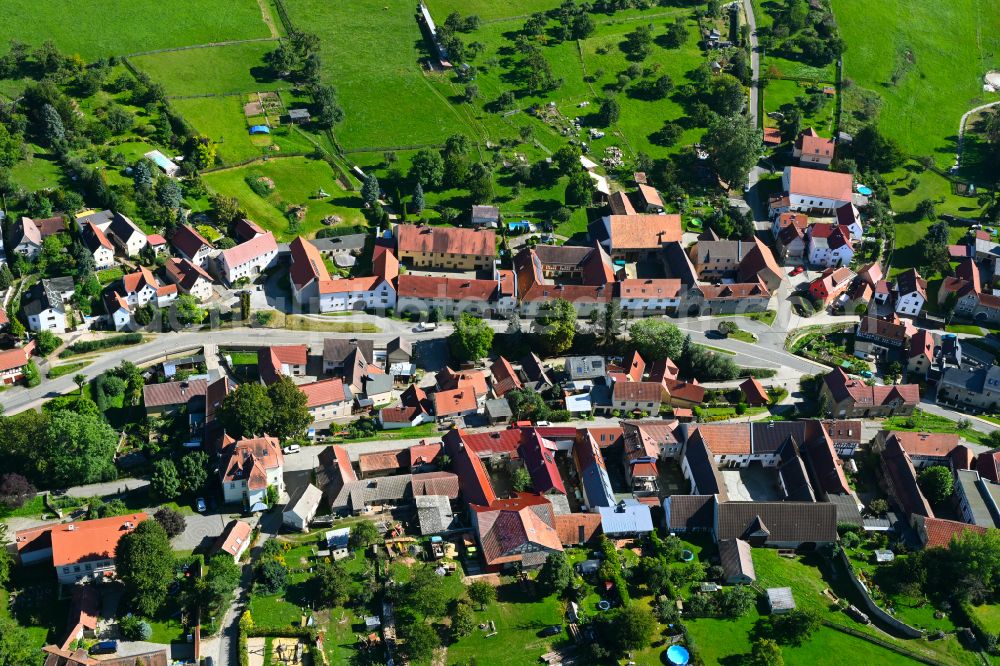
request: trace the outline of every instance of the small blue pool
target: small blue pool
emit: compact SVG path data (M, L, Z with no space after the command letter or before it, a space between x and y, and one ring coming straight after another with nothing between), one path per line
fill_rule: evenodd
M694 560L694 553L691 551L686 549L682 551L681 556L682 561L689 562Z
M866 186L862 185L858 185L856 188L859 193L865 196L869 196L873 193L872 189Z
M679 666L684 666L689 663L689 652L683 646L677 645L673 645L667 649L666 655L669 663Z

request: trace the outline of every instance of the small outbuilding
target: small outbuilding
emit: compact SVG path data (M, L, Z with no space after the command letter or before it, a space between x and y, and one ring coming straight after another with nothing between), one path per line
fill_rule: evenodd
M760 382L755 377L750 377L740 384L739 389L746 403L751 406L766 406L770 400L766 390Z
M795 609L796 607L791 588L789 587L782 587L778 588L767 588L767 595L769 608L772 613L785 613Z
M756 580L755 570L751 554L751 547L749 543L741 539L725 539L719 542L719 554L724 573L724 581L728 584L750 584Z
M311 117L307 109L297 108L299 109L290 109L288 113L291 122L297 124L304 124L310 122Z
M282 513L282 523L290 528L306 532L309 524L315 516L323 496L321 490L312 484L306 484L293 494Z

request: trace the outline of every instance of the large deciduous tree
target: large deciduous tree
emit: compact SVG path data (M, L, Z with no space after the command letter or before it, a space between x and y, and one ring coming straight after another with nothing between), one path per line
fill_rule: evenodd
M761 133L748 122L746 118L740 115L714 117L710 122L707 131L702 140L703 145L709 154L712 165L722 180L728 182L731 187L743 187L747 182L749 172L764 154L764 148Z
M163 527L155 520L144 520L133 531L121 537L115 552L116 573L125 585L126 592L139 612L144 615L151 616L161 607L167 596L167 589L173 573L174 559L167 534Z
M460 362L475 361L487 356L492 346L494 335L494 331L487 321L467 313L462 313L455 324L454 330L448 337L449 348L453 357Z

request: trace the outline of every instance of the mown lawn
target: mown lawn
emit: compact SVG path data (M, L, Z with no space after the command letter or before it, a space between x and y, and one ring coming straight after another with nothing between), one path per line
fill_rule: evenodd
M271 160L238 168L208 173L202 177L210 190L238 198L250 218L271 231L281 240L290 240L296 236L313 237L323 226L323 218L335 215L341 219L337 226L348 224L363 224L360 196L342 189L336 182L337 175L326 162L302 157L291 157ZM274 183L274 190L264 198L257 194L247 184L247 178L269 177ZM284 213L285 208L291 205L301 205L307 208L305 219L293 229ZM330 196L320 199L314 197L321 188Z
M60 0L10 0L4 3L4 16L0 24L0 43L15 39L37 45L50 38L63 51L69 54L78 54L89 60L104 56L129 54L134 52L231 40L266 37L270 35L256 0L229 0L223 7L210 0L75 0L71 4Z
M1000 2L996 0L957 0L945 3L934 0L889 0L875 4L861 0L833 0L832 4L842 36L849 48L844 56L845 77L878 94L884 100L877 123L885 133L897 139L911 154L932 156L940 167L949 167L954 161L955 140L961 115L970 108L989 100L982 90L984 72L1000 67ZM898 81L892 83L894 72Z
M443 23L446 17L453 12L458 12L463 16L476 15L485 21L500 19L509 19L515 17L526 17L535 12L546 11L556 7L560 4L554 0L521 0L515 3L507 0L428 0L427 4L436 23Z
M276 42L255 42L159 53L131 58L131 63L165 86L167 96L266 91L291 87L289 83L275 78L265 63L264 56L276 48Z
M897 416L884 420L883 427L888 430L915 431L935 433L950 433L959 432L961 437L974 443L978 443L985 435L971 428L958 431L956 422L952 420L916 409L911 417Z
M470 635L459 640L448 648L448 663L464 663L474 658L477 663L513 666L537 662L540 656L551 649L554 639L541 637L537 634L547 626L564 623L564 603L553 596L537 598L531 596L514 582L498 588L498 600L482 611L475 607L476 627ZM496 624L497 635L489 637L477 625L491 621ZM568 636L564 634L555 638L566 642Z
M763 95L765 111L770 112L778 111L784 104L792 104L802 113L801 124L802 128L813 127L821 136L832 137L835 107L835 100L833 96L823 96L823 101L817 110L811 113L807 113L805 108L796 101L800 98L808 98L815 93L822 93L823 84L817 85L787 80L773 79L768 82ZM764 121L767 126L776 127L778 122L766 115Z
M290 0L286 5L293 24L320 36L324 79L336 87L345 112L345 121L334 130L339 142L347 149L371 148L442 143L446 137L460 131L468 131L467 126L449 105L432 87L421 70L421 61L427 58L426 47L415 14L416 6L409 0L357 0L348 4L328 2L324 0Z

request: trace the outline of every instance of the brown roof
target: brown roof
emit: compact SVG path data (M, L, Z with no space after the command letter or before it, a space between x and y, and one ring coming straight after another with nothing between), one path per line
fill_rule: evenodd
M910 456L933 457L945 458L949 456L960 443L960 435L953 433L934 433L899 431L890 431L886 437L887 443L890 438L897 440L899 444Z
M848 399L856 405L883 405L899 399L904 404L917 405L920 399L918 384L905 384L889 386L869 386L863 382L848 377L841 368L835 368L825 376L824 380L835 402L839 403Z
M777 145L781 143L782 139L780 130L777 128L765 127L763 131L763 142L768 145Z
M767 404L769 397L762 384L756 378L750 377L740 384L739 388L744 394L749 405L758 406Z
M608 201L611 214L616 215L633 215L637 213L627 195L623 192L614 192L609 197Z
M830 139L821 138L811 127L810 129L800 134L795 143L795 147L801 150L803 155L827 157L832 158L834 153L834 142Z
M614 400L619 400L635 402L660 402L664 396L664 388L662 384L657 382L633 381L618 381L614 383L612 391L612 396Z
M789 176L789 192L796 194L843 201L852 201L853 176L848 173L843 173L791 166Z
M343 381L339 378L332 378L297 386L307 397L307 407L311 408L343 402L347 399Z
M641 183L637 185L639 196L645 206L652 206L662 208L664 207L663 201L656 189L644 183Z
M977 457L975 467L982 478L995 482L1000 483L1000 450L979 453Z
M199 379L193 379L184 381L170 382L159 384L147 384L143 386L143 394L145 407L156 407L170 405L180 405L188 403L192 398L205 396L207 391L207 380Z
M445 299L457 301L481 301L486 302L491 301L497 289L497 282L493 280L486 280L416 275L407 273L399 276L398 281L398 298Z
M918 516L917 521L918 529L922 524L921 537L926 548L947 547L955 537L968 533L984 534L988 531L986 527L956 521L941 519L934 517Z
M681 281L677 279L625 279L618 283L620 297L632 299L644 298L651 299L676 298L681 290Z
M744 256L739 265L739 275L741 280L750 282L763 271L769 272L780 281L784 273L778 265L770 248L765 245L760 239L754 238L753 246L749 252Z
M395 231L399 253L429 253L493 257L496 253L496 233L488 229L473 229L450 227L434 227L399 224Z
M374 452L361 454L359 457L359 468L363 476L368 473L390 470L400 470L407 467L404 460L404 449Z
M458 498L461 488L461 484L458 475L452 472L440 471L414 474L411 477L413 494L417 496L426 495L442 495L454 499Z
M179 250L188 257L193 257L204 245L210 248L214 247L198 232L188 224L178 226L172 237L171 241L175 248Z
M669 499L669 512L667 530L711 529L714 525L715 495L686 495L674 494Z
M291 281L300 290L314 280L325 281L330 281L330 277L320 252L312 243L300 236L295 238L289 245L291 258L290 275Z
M471 388L477 396L485 396L488 392L488 386L485 372L481 369L469 370L455 371L446 366L443 370L439 371L435 377L438 387L443 390L451 390L463 388Z
M207 281L211 283L213 281L210 275L197 265L185 258L169 258L165 265L165 270L172 281L180 285L183 289L188 290L193 288L199 278Z
M706 447L715 455L751 454L751 437L746 423L729 423L719 424L701 424L697 430Z
M909 456L895 438L889 438L881 454L883 473L887 476L895 500L908 516L914 514L933 517L934 513L929 503L922 493L917 482L916 471Z
M929 361L933 361L934 345L934 339L930 332L925 329L920 329L911 337L908 349L908 357L911 358L922 355Z
M500 397L504 396L509 391L522 388L522 384L515 370L508 360L501 355L491 366L491 371L493 378L493 389L495 394Z
M779 229L783 229L789 226L793 226L803 232L809 225L809 218L806 214L798 212L793 212L789 211L779 215L778 220Z
M717 285L702 284L697 287L701 292L706 300L735 300L753 297L770 298L770 293L766 286L758 280L756 283L740 283Z
M555 527L561 543L565 546L587 543L597 537L601 532L601 517L599 513L569 513L569 514L555 514Z
M756 580L755 571L751 553L751 547L749 543L741 539L726 539L720 541L718 545L720 561L725 573L726 580L740 576L747 576L752 580Z
M521 493L515 498L494 501L490 506L471 505L471 509L476 513L476 526L484 558L488 566L520 561L525 553L544 551L562 551L562 546L559 536L554 527L554 513L548 500L536 495Z
M673 379L664 379L663 384L673 401L677 399L689 402L702 402L706 393L705 388L693 381L684 381Z
M452 469L458 476L462 494L466 502L472 504L487 505L496 501L496 496L482 462L473 450L465 444L465 433L459 429L454 429L446 433L443 439L447 455L452 459Z
M102 247L106 249L113 250L113 246L105 234L100 228L90 224L84 224L81 233L83 240L86 245L91 252L95 252Z
M832 542L837 540L837 526L836 505L829 503L782 501L778 502L722 502L718 506L716 539L749 539L752 534L760 531L762 525L767 534L766 540L774 542Z
M681 216L676 214L662 215L649 214L641 215L612 215L608 217L611 247L615 250L644 249L656 249L667 243L680 241L682 236Z

